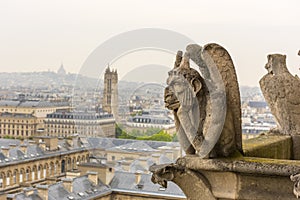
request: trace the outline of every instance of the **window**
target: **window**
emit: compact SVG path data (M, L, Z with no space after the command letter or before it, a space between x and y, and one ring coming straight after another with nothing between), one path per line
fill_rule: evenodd
M15 171L13 175L13 184L16 184L17 180L16 181L17 177L17 172Z
M25 178L27 182L29 179L29 170L27 168Z
M19 180L21 184L23 181L23 176L22 171L19 176Z
M0 179L0 187L3 187L3 179L1 174ZM3 110L3 109L2 108L2 110Z

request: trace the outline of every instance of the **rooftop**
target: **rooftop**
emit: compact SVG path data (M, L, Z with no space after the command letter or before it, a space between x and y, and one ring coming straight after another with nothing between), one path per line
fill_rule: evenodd
M0 100L0 106L3 107L18 107L35 108L53 107L61 107L70 106L68 102L59 102L41 101L35 101L27 100L23 101L17 100Z

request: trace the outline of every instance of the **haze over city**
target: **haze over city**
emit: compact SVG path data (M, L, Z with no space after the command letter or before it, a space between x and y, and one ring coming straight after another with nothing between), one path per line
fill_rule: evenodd
M287 54L287 63L292 74L299 74L300 58L297 54L300 42L299 1L231 1L190 1L186 2L180 1L91 1L87 2L66 0L67 1L1 1L0 6L0 16L1 26L0 40L1 44L0 49L1 58L0 63L0 72L56 71L62 62L67 72L77 73L86 59L92 51L105 41L116 35L129 31L142 28L160 28L177 32L190 38L201 45L211 42L216 42L222 45L230 52L235 64L239 81L241 85L257 86L259 80L266 72L264 66L267 61L266 54L273 53ZM127 73L132 70L133 62L115 61L113 67L117 68L121 77L130 77ZM141 57L136 55L133 59L141 59L137 67L150 65L154 58ZM166 67L171 67L174 57L170 56L160 63ZM155 73L149 72L146 77L154 77ZM142 81L143 75L136 79Z

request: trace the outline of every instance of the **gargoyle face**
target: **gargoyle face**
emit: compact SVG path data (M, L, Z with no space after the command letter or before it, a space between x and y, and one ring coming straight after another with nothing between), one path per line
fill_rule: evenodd
M188 83L185 81L183 76L181 76L175 75L178 73L176 69L174 69L168 73L169 75L167 82L168 86L165 89L165 105L168 109L173 110L175 110L179 108L180 104L180 102L178 98L186 89Z
M164 97L165 107L171 110L175 110L179 108L180 106L180 105L179 101L174 93L170 88L168 85L165 89L164 93Z
M285 55L277 54L272 54L268 55L268 61L265 66L265 67L268 71L269 74L276 75L280 74L287 71L286 64L286 57Z
M199 75L197 71L195 70L190 68L180 71L179 72L178 68L169 72L169 76L167 80L168 85L165 89L165 96L164 94L165 99L164 99L166 107L171 110L175 110L179 108L181 103L186 104L185 100L187 100L190 98L185 98L191 94L191 98L196 98L196 97L202 86L201 82L199 78L196 74ZM194 75L190 76L192 72L193 74Z

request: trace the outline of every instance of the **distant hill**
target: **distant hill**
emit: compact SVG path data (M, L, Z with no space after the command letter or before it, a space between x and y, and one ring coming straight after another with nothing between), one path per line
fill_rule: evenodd
M24 88L58 88L62 86L80 85L82 87L89 87L93 85L97 84L97 79L85 77L83 76L77 76L77 74L74 74L70 73L63 76L53 72L43 71L45 72L24 72L4 73L0 73L0 86L3 88L26 87Z

